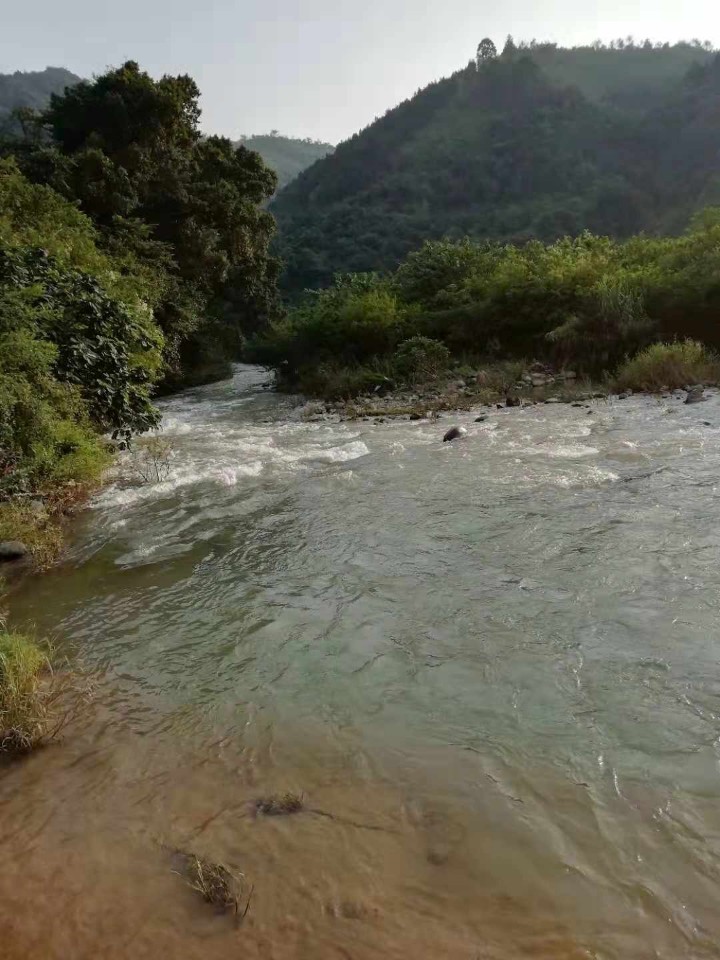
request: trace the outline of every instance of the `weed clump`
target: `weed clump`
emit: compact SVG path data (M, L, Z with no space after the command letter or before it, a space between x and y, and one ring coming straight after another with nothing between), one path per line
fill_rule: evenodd
M275 816L288 816L301 812L304 808L304 801L302 796L289 792L284 794L272 795L259 798L254 801L253 807L256 815Z
M241 875L235 875L224 865L181 851L175 851L175 857L179 861L178 868L174 872L183 878L190 888L199 894L205 902L214 906L221 911L232 909L236 915L240 913L241 899ZM241 918L246 916L250 908L253 891L251 887Z

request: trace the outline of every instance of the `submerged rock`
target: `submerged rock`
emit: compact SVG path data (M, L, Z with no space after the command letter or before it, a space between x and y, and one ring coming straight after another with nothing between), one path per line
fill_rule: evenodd
M459 426L455 426L446 432L443 438L443 442L451 442L466 436L467 432L466 428Z
M8 562L20 560L28 555L29 551L25 544L19 541L5 541L0 543L0 562Z
M481 415L476 418L474 422L477 423L481 423L486 421L487 419L487 415Z

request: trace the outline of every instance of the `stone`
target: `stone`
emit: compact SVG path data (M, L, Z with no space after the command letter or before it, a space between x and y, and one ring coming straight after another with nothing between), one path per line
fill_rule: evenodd
M511 395L506 396L506 407L520 407L521 403L520 397Z
M692 404L705 401L704 388L702 385L694 385L688 389L687 395L685 401L686 404Z
M29 552L28 548L20 541L5 541L0 543L0 562L10 562L19 560L27 556Z
M574 371L563 371L563 377L566 381L575 380L577 379L577 373Z
M624 392L619 394L618 393L617 399L622 401L627 399L631 396L631 392Z
M408 418L412 421L417 421L422 419L421 415L420 414L416 412L412 412Z
M457 439L460 439L466 436L467 432L466 428L459 426L455 426L446 432L443 438L443 442L451 442Z
M481 415L476 418L474 422L477 423L481 423L486 421L487 420L487 416L485 415Z
M561 403L561 400L557 397L550 397L545 400L546 405L547 404L557 404Z

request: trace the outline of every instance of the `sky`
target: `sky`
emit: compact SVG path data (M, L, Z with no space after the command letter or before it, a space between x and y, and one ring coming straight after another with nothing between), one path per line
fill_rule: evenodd
M720 3L712 0L522 0L247 0L0 0L0 73L62 66L85 78L133 58L153 75L189 73L202 89L203 130L235 138L276 129L282 133L337 143L349 136L422 87L467 64L485 35L501 46L509 33L517 40L549 40L568 45L629 36L664 41L699 38L720 47Z

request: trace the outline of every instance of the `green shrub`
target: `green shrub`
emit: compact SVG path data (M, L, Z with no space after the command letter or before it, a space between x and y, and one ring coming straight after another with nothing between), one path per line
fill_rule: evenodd
M395 368L403 379L411 384L426 383L437 378L450 367L451 355L449 349L442 342L421 336L415 336L401 343L395 352L393 362Z
M622 365L617 374L616 383L618 389L644 390L657 392L664 387L673 389L696 383L720 381L720 360L699 342L691 340L672 343L656 343L646 348Z
M312 396L318 396L328 400L338 400L352 398L362 394L379 392L392 389L396 386L392 364L378 362L374 365L362 366L345 366L334 364L321 364L316 367L307 367L299 372L296 382L297 390Z

